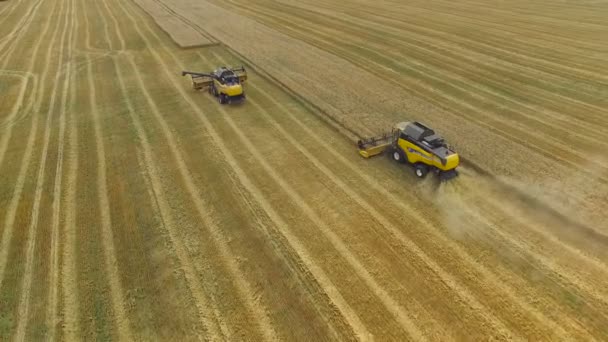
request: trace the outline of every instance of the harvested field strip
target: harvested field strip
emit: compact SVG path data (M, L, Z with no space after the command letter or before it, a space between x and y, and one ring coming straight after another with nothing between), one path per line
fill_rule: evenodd
M500 284L496 277L483 267L479 271L486 280L495 279L494 287L500 289L510 296L510 299L517 300L512 289L506 288ZM472 259L466 255L464 251L458 249L455 245L451 244L441 236L434 236L432 240L443 239L445 244L457 248L456 255L462 256L469 264L477 269L480 265ZM357 171L352 162L345 160L342 154L330 148L329 150L333 152L333 157L342 162L348 167L353 174L357 174ZM391 198L395 204L402 206L404 211L411 211L411 209L406 206L398 199L384 189L380 189L384 192L383 196L386 197ZM323 140L314 133L305 125L299 122L298 121L299 126L302 130L315 137L318 143L323 144ZM527 303L521 303L522 307L526 308L527 312L533 313L542 320L542 315L537 312ZM372 188L379 189L377 184L374 180L363 178ZM553 330L560 331L564 334L566 333L558 326L547 322L548 325L552 327ZM435 225L427 223L424 225L430 229ZM279 102L273 101L274 105L281 106ZM310 152L305 154L308 156L315 154L311 151L309 151ZM263 96L270 99L272 98L262 92ZM425 220L419 218L420 223L425 222ZM285 114L289 113L288 109L284 109ZM258 93L257 88L256 90L252 90L252 92ZM504 303L500 305L503 307L507 304Z
M485 271L486 275L485 273L484 278L488 278L490 276L487 273L487 271ZM530 307L527 307L527 311L535 312L534 311L533 309L532 311ZM558 327L554 325L553 327L554 329L557 328L557 330L560 330L559 327ZM353 169L353 174L356 173L355 169L354 171ZM505 290L507 291L508 294L509 292L509 290ZM475 264L475 262L472 262L472 264ZM498 286L498 283L495 285ZM509 293L512 293L512 289L511 292ZM305 126L301 127L304 128L304 127ZM431 227L430 224L429 227ZM471 260L472 259L468 260L471 261ZM435 239L437 238L432 238ZM408 210L409 212L409 209Z
M435 240L438 238L434 237L431 239ZM355 173L357 172L353 170L353 173ZM529 309L526 311L531 311ZM486 277L487 279L487 276Z
M187 99L189 98L187 97L186 96L183 92L184 91L180 89L180 91L182 95L183 96ZM198 108L198 107L190 102L195 110L196 109ZM181 88L178 86L176 86L177 89ZM228 158L229 163L230 162L230 158ZM170 75L169 73L169 77L173 77ZM201 115L201 116L198 117L205 117ZM255 194L256 192L254 191L253 193ZM157 39L159 38L157 37L156 37ZM225 148L224 151L226 151ZM242 173L242 171L239 172ZM173 82L175 82L174 80ZM235 170L237 170L236 168Z
M407 249L413 249L416 255L420 255L425 262L430 264L432 269L456 292L462 294L472 306L476 307L476 310L484 311L472 296L466 290L458 285L442 270L437 268L437 266L425 256L425 253L420 250L408 240L405 236L398 232L395 226L387 221L383 216L372 208L364 199L350 191L348 187L333 174L324 167L319 160L313 157L315 155L304 150L292 139L290 141L290 135L276 126L274 126L291 143L292 147L302 152L302 156L311 160L313 165L323 173L327 177L339 186L340 190L343 191L367 212L377 220L387 229L396 236L396 240L400 240L405 245ZM263 114L263 110L253 99L249 101L254 103L254 107L257 107L258 111L262 112L262 117L268 118ZM251 127L250 123L241 126ZM225 64L221 60L219 64ZM434 330L438 330L437 326Z
M65 110L69 89L72 39L74 32L74 1L70 2L65 12L66 20L65 27L59 44L60 48L59 61L60 71L62 66L68 63L68 68L66 73L57 72L45 125L44 138L39 165L34 201L31 211L31 217L27 235L28 241L26 248L24 275L20 293L20 297L17 318L16 339L20 341L26 339L26 327L30 318L35 322L44 322L46 312L43 305L33 307L39 311L31 313L32 303L41 304L46 303L48 292L36 293L41 287L32 289L33 279L46 279L48 269L43 266L39 270L35 268L34 259L40 260L49 259L49 230L39 226L39 222L49 221L51 201L44 193L51 193L51 179L61 179L61 173L57 173L57 177L51 177L53 168L47 165L57 164L56 172L61 170L61 154L56 155L49 152L51 140L52 127L59 121L60 131L56 143L59 149L63 147L65 132ZM33 327L30 331L39 334L47 328L41 329L44 325ZM57 198L59 194L53 192L53 198ZM27 338L38 338L43 337L34 335ZM52 188L56 189L54 183Z
M257 93L257 90L251 90L254 91ZM353 173L355 173L357 172L353 170ZM304 126L301 128L305 128L305 126Z
M92 89L99 89L92 92L91 109L93 116L92 138L88 143L92 152L97 154L97 165L90 165L94 168L90 175L97 174L97 178L91 180L91 184L97 184L97 192L91 194L91 203L99 203L99 212L93 215L102 219L98 227L104 237L105 254L110 260L108 271L114 291L114 311L121 310L129 312L123 321L113 320L111 314L90 306L90 300L81 311L97 315L95 324L101 325L89 327L90 321L85 319L89 314L83 316L83 324L89 335L99 331L106 333L110 330L102 325L112 324L123 330L122 334L132 334L127 330L136 329L141 338L148 339L153 326L178 322L183 319L183 325L189 324L185 317L194 313L186 308L169 316L165 310L171 310L175 304L171 302L172 298L159 295L158 281L164 285L163 290L178 296L184 293L181 285L168 270L173 268L170 259L165 258L167 251L157 228L161 223L157 215L150 215L142 211L154 208L153 198L149 196L146 177L138 172L131 173L129 163L138 159L139 153L129 134L130 120L121 107L116 105L129 96L123 87L108 91L113 88L111 79L102 81L93 75L110 74L118 79L115 62L108 58L90 66L89 82ZM122 45L120 32L116 31L117 27L109 24L109 15L99 11L96 17L109 28L113 27L113 38L119 42L109 40L111 36L105 36L105 45L115 47ZM128 273L113 271L114 263L120 264L121 268L135 270ZM141 205L140 210L124 210L130 207L126 204L135 202ZM173 333L183 332L184 328L179 322ZM88 8L99 10L105 6L95 7ZM129 48L130 40L122 48ZM95 300L104 303L104 298ZM128 150L123 146L132 146ZM93 291L90 296L97 296ZM118 135L106 132L120 133ZM158 261L151 265L154 260Z
M182 93L181 93L183 97L184 95L183 91ZM178 87L179 89L179 86L175 86ZM196 108L198 107L193 107ZM174 82L176 81L172 81ZM141 33L140 32L140 34L141 34ZM158 38L158 37L157 36L157 38ZM171 77L171 76L170 75L170 77ZM175 84L176 83L174 83L174 84Z
M244 6L240 0L220 4L266 24L268 28L203 2L191 5L153 0L165 13L195 31L208 31L244 46L240 58L222 46L180 50L136 1L76 1L12 0L13 6L0 7L0 25L12 34L0 38L0 75L12 99L0 103L7 113L0 120L0 209L0 305L0 340L26 340L147 340L234 339L273 340L462 340L466 339L581 340L608 338L608 293L602 286L608 276L606 242L601 227L563 219L576 215L576 202L556 215L543 206L557 205L564 197L552 193L551 182L567 182L572 188L567 199L585 204L591 191L605 182L606 159L583 164L579 155L605 145L604 75L599 71L605 48L597 44L605 27L597 24L600 14L588 11L581 3L571 7L575 14L586 13L591 21L577 24L562 15L567 5L550 5L551 13L531 11L532 5L522 2L489 7L474 0L461 4L439 1L377 2L255 1ZM415 109L459 133L478 134L468 124L490 130L476 144L486 144L494 138L514 153L530 153L539 163L521 166L524 173L553 164L555 169L537 171L552 179L537 188L534 180L486 175L464 165L456 182L435 185L433 177L417 180L410 168L382 158L362 159L348 140L307 109L317 107L371 132ZM209 71L220 65L240 65L250 58L245 104L224 106L206 92L195 92L181 70ZM364 76L352 78L391 88L400 95L411 93L450 110L433 115L423 102L393 101L379 89L362 90L379 101L361 101L359 91L314 95L321 90L313 75L297 74L314 67L317 55L320 70L331 66L329 86L351 87L346 69ZM209 13L218 12L233 19L232 33L219 32ZM311 48L302 64L283 52L294 46ZM479 149L463 139L477 154L471 158L498 164L489 149ZM249 27L265 34L255 45L238 38ZM310 91L304 95L287 92L278 85L298 83ZM275 41L268 26L290 34ZM209 9L200 23L190 14ZM504 21L518 11L525 14L508 24ZM259 50L277 58L260 57ZM488 34L475 31L488 25ZM344 105L351 93L353 106ZM437 17L427 18L437 6Z
M217 135L217 133L214 133L214 129L207 120L205 116L201 116L206 124L206 126L210 131L213 135ZM305 208L305 211L307 211L307 215L311 216L314 221L316 216L310 209L306 210ZM286 187L289 188L289 186L282 181L279 182L282 187ZM295 197L295 199L296 203L302 203L301 199L297 197ZM216 143L221 144L221 140L218 139ZM321 222L317 219L315 223L319 224ZM362 270L363 269L359 266L358 270ZM385 297L386 300L391 300L387 297ZM179 61L174 61L180 65ZM332 234L328 231L325 231L330 234Z
M29 108L34 110L31 121L23 120L17 124L9 126L9 132L14 132L12 141L22 147L24 142L15 142L15 136L27 137L25 150L18 150L22 156L21 163L15 163L14 174L2 172L3 175L14 175L13 179L3 184L12 184L14 188L4 193L10 197L3 198L3 202L0 206L7 209L0 212L6 215L3 219L2 247L0 251L0 287L2 296L0 300L2 307L9 308L3 312L1 319L3 323L0 335L7 340L13 333L18 321L17 311L24 295L27 296L29 289L24 289L20 280L26 270L27 265L31 265L31 261L24 264L25 255L21 253L26 250L28 236L24 237L28 229L16 229L16 227L26 227L30 226L31 212L32 195L36 190L33 183L27 181L36 179L34 172L37 164L31 165L30 162L36 146L37 136L39 116L40 112L52 110L50 106L47 108L43 106L43 98L39 97ZM48 34L52 34L52 38L48 39L48 49L46 56L45 63L35 64L36 58L30 58L28 72L33 72L35 67L42 66L41 79L46 80L51 65L56 63L51 57L52 49L58 35L60 26L64 25L63 37L65 35L67 23L67 17L64 21L58 20L54 31L47 30ZM33 51L37 53L44 39L44 35L39 35L38 43L34 46ZM18 160L8 153L7 157L13 160ZM31 267L25 275L31 277ZM42 21L48 27L49 21ZM39 90L43 92L42 81ZM5 268L10 264L9 270ZM59 81L56 76L54 81Z

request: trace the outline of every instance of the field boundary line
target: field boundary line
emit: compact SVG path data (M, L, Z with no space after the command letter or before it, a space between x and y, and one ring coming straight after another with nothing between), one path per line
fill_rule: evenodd
M287 239L295 250L299 252L303 262L305 262L311 271L340 311L349 322L357 335L363 338L369 338L370 335L365 328L356 314L341 296L339 292L320 268L312 262L310 257L306 257L308 253L298 239L288 231L283 230L282 233ZM237 164L233 156L226 149L221 140L215 131L210 131L216 142L217 147L221 152L225 152L226 161L232 166L235 172L241 176L241 182L256 199L267 213L282 227L289 227L268 204L265 199L260 197L259 191L255 187ZM173 74L168 70L166 65L155 50L150 51L162 66L168 78L176 89L198 115L199 118L205 118L204 114L201 110L185 92L176 81ZM146 23L148 31L155 36L156 40L161 41L152 28ZM136 27L139 33L148 44L150 46L148 39L143 35L138 27ZM128 14L133 22L135 22L132 16Z

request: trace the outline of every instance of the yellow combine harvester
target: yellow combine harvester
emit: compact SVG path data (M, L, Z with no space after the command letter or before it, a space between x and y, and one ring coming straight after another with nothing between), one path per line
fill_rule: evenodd
M393 159L399 163L403 163L407 162L414 166L416 176L421 178L425 177L428 172L432 171L437 173L441 180L446 180L456 177L458 174L456 168L459 164L459 155L455 152L447 145L442 137L436 134L433 130L418 122L402 122L395 125L391 132L373 138L363 139L358 141L359 153L366 158L381 154L385 151L389 151Z
M240 102L245 99L245 93L243 88L243 84L247 79L247 74L244 67L234 68L221 67L210 73L202 73L187 71L182 71L182 76L191 75L193 87L196 90L208 88L210 94L218 98L219 103L222 104Z

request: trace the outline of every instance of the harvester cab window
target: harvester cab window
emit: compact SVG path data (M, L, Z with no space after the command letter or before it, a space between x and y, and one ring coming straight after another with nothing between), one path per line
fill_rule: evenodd
M230 85L234 85L239 83L239 81L238 77L232 75L224 78L224 83Z

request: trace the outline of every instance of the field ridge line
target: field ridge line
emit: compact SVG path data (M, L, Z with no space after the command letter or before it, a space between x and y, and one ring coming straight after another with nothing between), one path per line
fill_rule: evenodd
M301 258L322 286L334 304L346 318L358 337L368 340L371 336L357 315L343 298L338 290L320 267L313 263L306 249L296 237L288 231L283 228L282 232L295 250L299 252ZM212 132L217 146L224 155L227 161L241 178L242 183L256 199L273 220L278 223L278 227L289 227L276 212L260 194L260 191L256 188L238 165L221 140L215 131ZM198 115L199 118L204 118L204 114L201 110L184 91L176 81L173 74L168 70L166 65L155 50L150 50L162 67L168 78L174 87ZM146 27L151 34L155 36L156 40L161 41L152 28L146 22ZM140 28L135 26L139 33L149 46L151 46L147 38L141 32ZM136 23L132 16L125 11L134 23Z
M45 127L44 139L37 176L35 195L31 215L31 220L28 228L24 274L19 301L18 316L15 340L24 342L29 318L30 303L36 243L38 238L37 230L39 221L39 212L42 199L42 193L44 189L45 174L53 121L54 121L55 104L57 99L57 92L61 77L61 73L57 72L55 78L50 103L48 109ZM69 48L74 31L73 28L74 19L71 12L74 6L74 0L72 0L64 11L65 17L65 24L59 44L60 50L58 61L58 66L61 65L64 59L64 54ZM64 75L63 86L61 90L62 100L65 104L69 83L68 75ZM68 59L69 64L70 51L67 51ZM66 35L68 36L66 47Z

